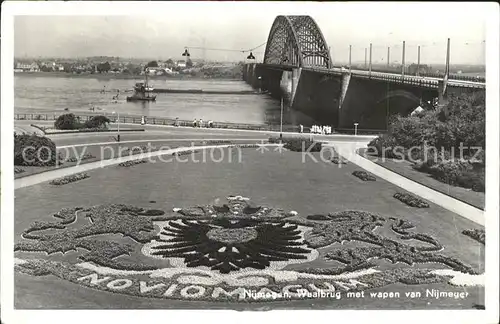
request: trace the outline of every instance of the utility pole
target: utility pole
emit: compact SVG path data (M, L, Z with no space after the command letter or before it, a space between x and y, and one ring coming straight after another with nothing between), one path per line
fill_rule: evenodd
M387 52L387 67L389 70L390 66L390 48L388 45Z
M446 61L445 78L445 83L448 80L449 76L450 58L450 38L448 38L447 43L447 50Z
M352 49L352 45L349 45L349 72L351 72L351 61Z
M202 53L203 57L203 61L206 62L206 40L204 37L202 41L203 47L203 51Z
M416 76L419 76L420 60L420 46L418 46L418 58L417 65Z
M370 47L369 60L369 77L371 77L372 63L372 43L370 43Z
M329 46L329 52L331 60L331 61L328 62L329 68L330 70L333 66L333 58L331 48L331 46Z
M364 67L366 70L367 66L367 48L365 48L365 60Z
M402 75L404 78L405 72L405 41L403 41L402 56Z

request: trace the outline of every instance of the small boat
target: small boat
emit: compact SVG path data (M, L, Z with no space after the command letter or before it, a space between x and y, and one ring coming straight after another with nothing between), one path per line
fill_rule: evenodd
M151 95L152 91L153 93L154 88L149 86L148 83L148 74L149 70L145 70L145 82L139 82L135 84L134 89L134 94L131 96L126 97L127 101L155 101L156 99L156 95Z
M138 91L153 92L154 88L145 84L144 82L139 82L135 84L134 89L134 90Z

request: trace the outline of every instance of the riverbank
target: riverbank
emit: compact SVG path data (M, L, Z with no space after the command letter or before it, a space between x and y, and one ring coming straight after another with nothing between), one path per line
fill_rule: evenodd
M61 72L14 72L14 76L25 77L37 77L60 78L76 78L106 80L113 80L118 79L131 80L142 79L145 77L142 75L138 75L107 73L102 74L98 73L91 74L89 73L85 74L81 74ZM206 77L194 76L187 74L178 74L175 75L148 76L148 79L153 80L213 80L236 81L241 81L241 79L232 77L222 77L224 76L210 78Z
M158 93L179 93L200 94L235 94L239 95L252 94L265 94L263 93L262 93L250 90L235 91L227 90L228 91L220 90L213 90L191 89L160 89L156 88L151 92Z

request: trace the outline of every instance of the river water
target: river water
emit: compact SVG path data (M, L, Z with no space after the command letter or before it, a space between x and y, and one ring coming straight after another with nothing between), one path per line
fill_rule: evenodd
M93 113L88 109L94 105L95 113L110 114L114 111L119 111L121 115L178 118L182 120L202 119L223 122L254 124L280 124L280 102L265 94L198 94L158 93L155 103L127 102L126 98L135 83L143 81L142 79L115 79L107 80L79 77L48 77L37 75L16 75L14 79L15 89L15 113L53 113L60 114L67 108L74 113ZM160 80L156 79L149 82L154 88L171 89L189 89L239 91L252 90L244 81L218 80ZM296 120L294 111L284 111L284 124L294 124L291 120ZM121 91L118 100L113 100L113 96L117 95L117 90ZM103 89L107 89L105 93L101 93Z

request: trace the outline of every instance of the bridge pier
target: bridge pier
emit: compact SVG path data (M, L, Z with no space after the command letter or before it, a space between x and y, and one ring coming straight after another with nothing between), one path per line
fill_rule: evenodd
M358 128L363 129L386 129L388 125L388 120L391 115L398 114L404 116L408 115L424 102L430 101L437 97L438 93L436 89L426 88L400 83L391 83L386 81L360 78L351 76L350 82L340 109L339 128L354 128L353 123L359 123Z
M468 91L484 91L484 89L469 89L459 85L448 86L445 93L442 81L437 89L427 82L410 82L389 76L387 79L377 78L370 78L353 74L346 71L323 71L316 69L281 66L275 66L271 64L248 64L244 70L244 79L254 88L258 88L268 92L270 96L278 100L284 98L286 106L290 107L296 112L293 116L298 116L294 122L309 126L313 124L326 125L336 128L353 129L354 123L358 123L358 129L387 130L389 117L396 114L406 116L419 106L423 107L435 98L439 98L439 106L445 107L448 95Z
M291 103L291 107L296 110L300 111L309 116L319 124L324 125L329 125L336 128L338 121L338 114L339 100L341 96L341 87L342 81L340 76L332 75L326 75L323 73L303 69L296 71L294 76L292 70L292 80L294 79L298 81L292 81L292 89L296 87L292 94L293 100Z

